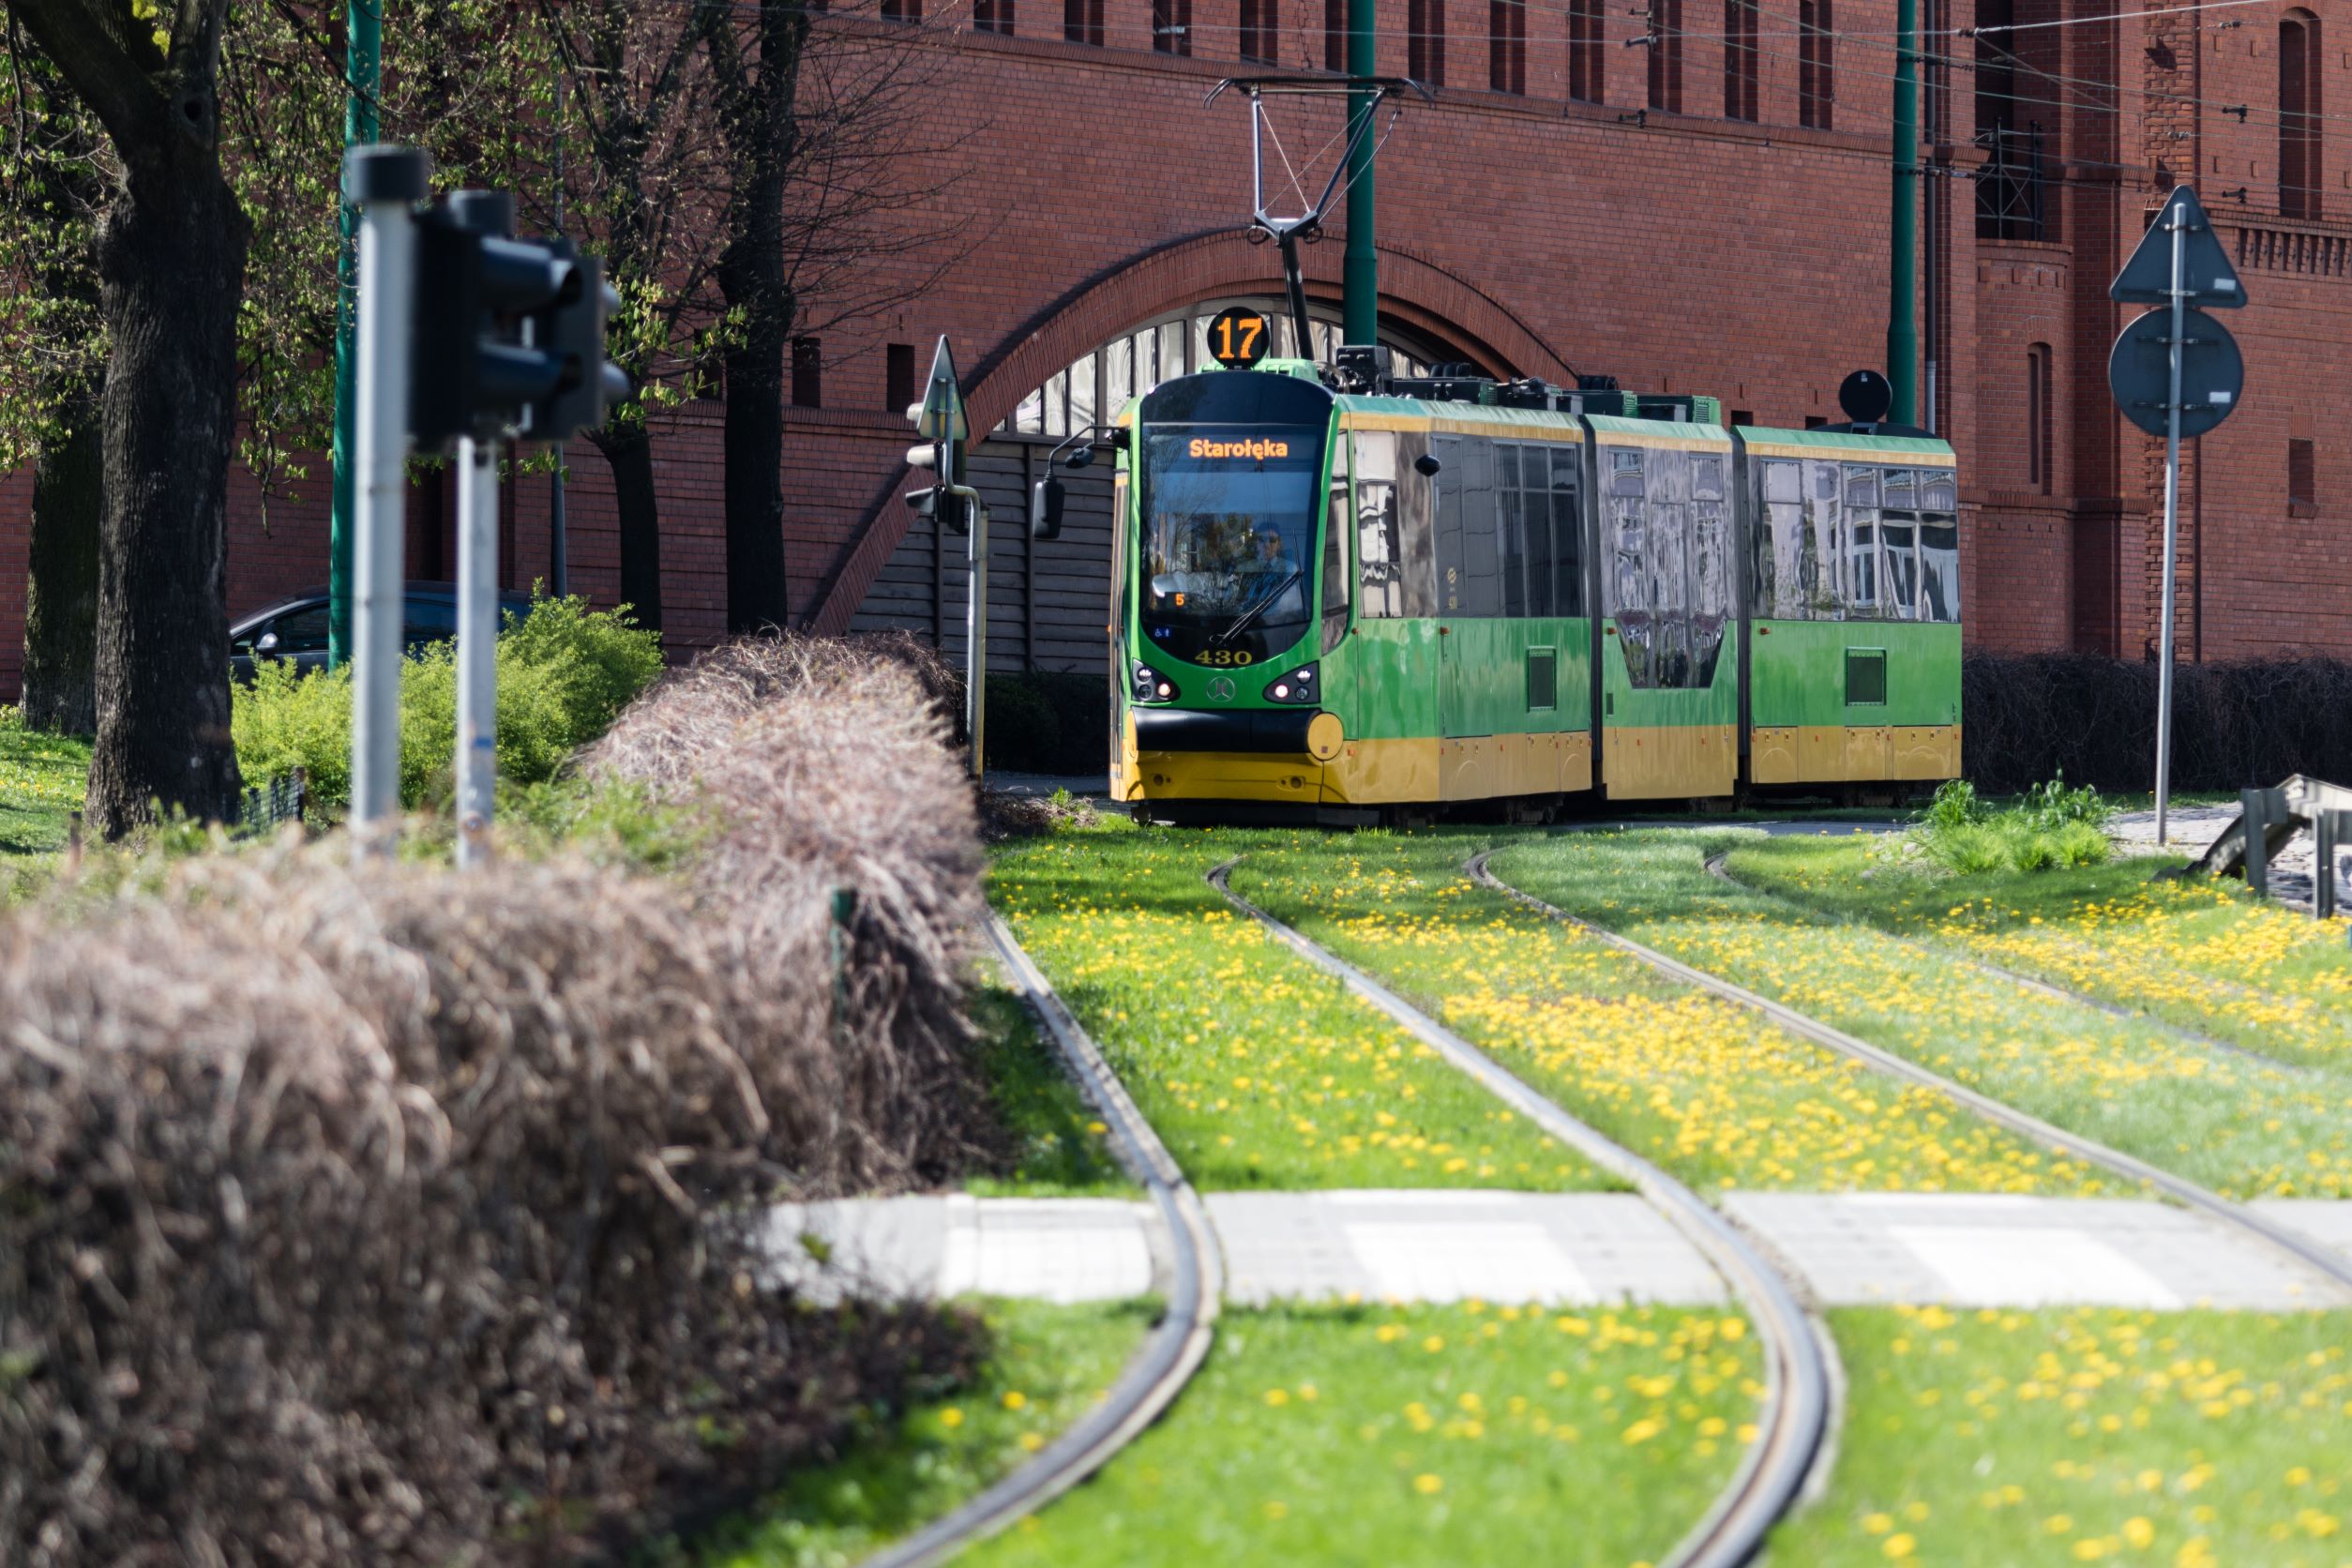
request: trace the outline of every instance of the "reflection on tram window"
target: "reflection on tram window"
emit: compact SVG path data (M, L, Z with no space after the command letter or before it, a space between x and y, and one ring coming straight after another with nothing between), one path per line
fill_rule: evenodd
M1889 520L1882 526L1882 544L1891 600L1888 612L1895 619L1913 619L1916 615L1918 579L1918 565L1914 551L1915 524Z
M1391 619L1406 616L1405 571L1397 506L1397 436L1390 431L1360 431L1355 434L1355 504L1361 592L1359 614L1365 618Z
M1875 611L1878 604L1877 550L1877 526L1870 522L1857 522L1852 525L1847 574L1847 602L1855 611L1866 613Z
M1957 525L1950 522L1927 522L1921 528L1920 548L1923 619L1942 623L1956 623L1960 618L1960 567Z

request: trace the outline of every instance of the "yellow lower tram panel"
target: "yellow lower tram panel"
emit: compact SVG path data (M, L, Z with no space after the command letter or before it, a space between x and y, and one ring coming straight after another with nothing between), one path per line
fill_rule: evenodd
M1452 738L1347 740L1330 732L1312 736L1310 755L1139 750L1131 725L1124 735L1114 790L1123 800L1214 800L1335 807L1432 803L1583 792L1592 786L1591 738L1582 731Z
M1750 781L1758 784L1940 780L1960 776L1961 728L1951 726L1757 726L1750 735Z

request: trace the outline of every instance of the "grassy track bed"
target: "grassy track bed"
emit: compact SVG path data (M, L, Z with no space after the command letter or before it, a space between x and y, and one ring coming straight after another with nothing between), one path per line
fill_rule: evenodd
M1226 1313L1211 1357L1172 1412L1092 1484L970 1555L972 1564L1192 1568L1204 1563L1424 1564L1460 1568L1540 1562L1618 1567L1655 1561L1702 1514L1734 1471L1762 1390L1754 1339L1742 1319L1713 1311L1534 1312L1465 1304L1446 1307L1306 1307Z
M1828 1496L1775 1532L1772 1559L1815 1568L1881 1568L1890 1560L1968 1568L2106 1560L2180 1567L2336 1568L2352 1560L2352 1318L2339 1314L2154 1313L2110 1309L1955 1314L1938 1309L1868 1308L1830 1315L1849 1380L1845 1436Z
M965 1190L983 1197L1132 1197L1138 1189L1123 1174L1106 1141L1108 1127L1090 1108L1024 1003L990 963L974 978L967 999L978 1034L976 1055L1009 1145L995 1169L965 1177Z
M1918 942L1809 910L1770 894L1732 887L1704 872L1703 855L1751 841L1732 833L1572 834L1512 847L1494 860L1496 874L1530 893L1779 1001L2051 1122L2234 1197L2352 1197L2352 1094L2340 1080L2191 1043L2153 1025L2002 982Z
M1122 826L1032 840L1001 853L989 876L989 897L1093 1037L1194 1184L1204 1190L1489 1186L1545 1190L1610 1187L1615 1182L1525 1123L1403 1032L1233 912L1201 879L1214 865L1268 839L1239 835L1143 833Z
M981 1304L995 1348L973 1380L891 1420L872 1420L834 1463L807 1470L764 1507L698 1541L693 1560L712 1568L847 1568L880 1547L946 1514L1008 1473L1103 1398L1149 1328L1156 1307L1148 1303L1060 1306L1032 1302L993 1301Z
M2275 903L2251 898L2233 883L2152 879L2156 864L2143 858L2073 869L1959 875L1849 837L1778 838L1745 846L1732 854L1728 868L1741 880L1840 915L1944 943L1976 957L2285 1061L2352 1077L2352 950L2347 950L2344 921L2318 922Z
M2100 1173L1980 1121L1931 1091L1898 1085L1766 1023L1750 1011L1673 983L1591 936L1467 882L1458 868L1486 839L1362 834L1349 839L1297 839L1252 852L1233 875L1235 890L1393 985L1608 1136L1698 1185L1754 1189L2100 1192Z

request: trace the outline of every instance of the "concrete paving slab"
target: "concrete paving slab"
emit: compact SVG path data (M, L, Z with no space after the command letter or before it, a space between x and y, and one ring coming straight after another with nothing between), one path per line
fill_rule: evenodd
M1206 1200L1226 1257L1229 1298L1244 1303L1342 1298L1453 1301L1475 1299L1500 1304L1594 1304L1618 1303L1714 1304L1726 1300L1724 1286L1698 1252L1647 1202L1631 1194L1552 1194L1441 1189L1423 1190L1212 1194Z
M2249 1205L2269 1219L2288 1227L2352 1259L2352 1200L2316 1199L2259 1199Z
M2278 1310L2352 1304L2352 1294L2259 1241L2202 1214L2151 1200L2054 1199L2006 1195L1818 1195L1740 1193L1726 1199L1726 1208L1798 1272L1824 1304L1924 1304L2015 1306L2082 1304L2164 1308L2192 1306Z
M1153 1289L1149 1205L1119 1199L978 1199L960 1194L782 1205L770 1212L767 1232L772 1279L822 1302L859 1293L901 1299L943 1297L973 1292L1069 1303L1138 1297Z

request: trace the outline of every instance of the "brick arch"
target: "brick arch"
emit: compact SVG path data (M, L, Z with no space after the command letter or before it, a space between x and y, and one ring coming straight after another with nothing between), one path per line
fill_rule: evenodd
M1220 294L1280 293L1282 282L1278 255L1271 245L1251 245L1242 231L1229 229L1188 235L1114 264L1081 281L1009 331L964 374L970 425L975 432L993 430L1013 412L1021 398L1071 362L1137 324ZM1469 280L1405 249L1382 246L1380 252L1380 311L1396 322L1459 349L1490 373L1569 379L1571 369L1513 310ZM874 580L904 536L909 514L891 501L907 481L903 470L876 496L865 526L850 543L808 624L814 631L835 635L846 629ZM1311 299L1334 305L1341 297L1342 244L1336 238L1305 249L1305 282Z

